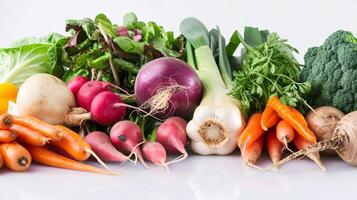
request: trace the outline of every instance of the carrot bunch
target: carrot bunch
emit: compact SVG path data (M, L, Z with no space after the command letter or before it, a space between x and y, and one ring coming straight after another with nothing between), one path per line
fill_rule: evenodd
M45 165L61 168L83 171L93 172L105 174L113 174L113 172L106 170L104 170L79 162L87 160L93 152L91 150L90 145L76 133L66 127L60 126L53 126L45 122L29 116L14 116L7 114L0 114L0 168L4 165L8 168L14 171L25 171L30 167L32 160ZM45 145L53 146L67 153L71 158L66 157L62 155L49 150Z
M238 145L241 150L243 160L249 165L253 166L258 159L262 151L265 143L272 162L275 163L280 160L285 149L291 150L288 147L288 143L293 141L297 148L298 149L303 148L311 144L316 143L316 137L313 132L309 129L306 121L303 115L299 111L292 107L284 104L275 96L274 96L269 99L266 107L262 113L255 113L251 116L245 129L238 139ZM318 163L320 167L323 166Z

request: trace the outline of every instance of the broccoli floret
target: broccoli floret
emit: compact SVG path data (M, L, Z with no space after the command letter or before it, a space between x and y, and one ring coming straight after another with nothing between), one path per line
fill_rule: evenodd
M334 106L346 113L357 109L357 39L351 32L341 30L337 31L327 38L322 46L318 47L309 48L304 57L305 63L300 75L300 81L304 82L306 81L310 81L312 86L312 91L308 100L311 105L317 107L317 106L328 105Z

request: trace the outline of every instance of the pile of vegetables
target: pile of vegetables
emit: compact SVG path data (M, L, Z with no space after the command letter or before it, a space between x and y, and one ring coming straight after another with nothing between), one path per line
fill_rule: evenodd
M54 32L43 38L27 38L14 42L9 48L0 48L0 169L3 165L14 171L26 171L33 161L54 167L107 174L119 174L110 169L106 163L140 162L146 168L166 168L187 158L191 152L202 155L227 155L239 148L243 162L249 166L264 170L275 168L294 158L305 155L315 162L325 172L319 153L338 155L349 164L357 165L357 155L356 104L356 88L354 82L354 69L357 65L357 40L352 33L340 30L332 34L322 46L309 49L305 56L305 65L300 64L293 55L299 52L277 33L246 26L243 35L235 30L227 43L218 26L209 30L199 19L191 17L184 19L179 26L181 34L177 37L154 22L140 22L134 13L126 13L121 24L115 24L103 14L98 14L94 19L66 20L66 36ZM257 162L265 146L273 164L266 168L259 166ZM106 169L100 169L84 163L92 156Z

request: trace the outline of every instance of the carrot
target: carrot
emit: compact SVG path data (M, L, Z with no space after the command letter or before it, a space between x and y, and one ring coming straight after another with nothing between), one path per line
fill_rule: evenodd
M267 106L266 107L263 112L262 115L261 125L262 129L266 131L270 128L276 125L280 120L280 118L278 114L271 107Z
M8 130L0 130L0 143L6 143L14 141L17 137L16 133L12 132L14 131Z
M63 150L71 156L76 160L80 161L84 161L88 159L90 156L91 148L90 146L80 135L73 131L65 127L61 126L54 126L61 132L63 136L61 140L57 141L51 142L51 145L55 145L54 146Z
M289 109L294 113L296 118L300 120L298 121L304 122L305 125L308 126L307 120L305 118L301 113L302 112L300 112L295 108L291 106L289 106Z
M11 115L4 113L6 114L1 114L0 117L0 129L6 130L10 128L12 126L13 122L13 117Z
M11 130L17 134L17 139L19 142L33 145L38 146L43 146L49 142L51 138L47 138L37 131L35 131L24 126L16 124L15 124L9 129Z
M281 120L276 127L276 136L278 140L284 144L285 148L287 148L289 151L288 145L294 138L294 130L285 120Z
M118 173L110 171L97 168L93 166L82 163L68 158L59 154L53 152L43 147L26 145L25 147L28 149L32 156L34 161L35 161L42 164L54 167L68 169L80 171L84 171L97 173L104 174L109 174L113 175Z
M0 152L0 168L2 168L3 164L4 164L2 155L1 154Z
M23 171L27 170L30 166L32 159L30 153L22 146L16 142L12 142L10 143L6 143L0 144L0 153L2 154L4 161L5 166L14 171Z
M246 164L250 166L255 167L259 169L262 169L254 165L260 156L264 145L264 138L262 135L261 137L250 145L243 149L242 153L242 157Z
M284 104L275 96L274 96L269 99L267 106L269 106L275 110L278 114L280 118L284 120L296 130L298 134L299 134L309 141L315 143L316 143L316 137L312 131L310 130L306 124L306 120L304 118L303 120L295 114L295 112L290 110L289 106L288 106Z
M53 141L57 141L61 139L62 137L62 133L53 126L45 122L30 116L23 117L17 116L13 116L14 120L14 123L17 124L21 125L39 132L45 136L49 138Z
M243 151L246 146L249 146L255 142L264 132L264 131L261 126L262 113L254 113L250 118L246 127L243 132L238 139L238 145Z
M269 130L267 135L267 139L266 143L268 152L271 159L273 163L274 163L278 162L281 158L282 154L284 150L284 145L278 140L276 136L276 132L275 128L270 130Z
M298 150L304 149L309 146L315 144L313 143L308 141L304 138L298 134L296 134L294 138L293 142L295 146ZM317 164L321 169L321 170L325 172L326 170L320 159L320 156L318 152L311 152L313 153L308 153L307 156Z

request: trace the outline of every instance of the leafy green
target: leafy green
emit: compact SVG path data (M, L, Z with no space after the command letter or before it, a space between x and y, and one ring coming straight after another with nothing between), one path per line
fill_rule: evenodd
M114 37L116 36L116 33L112 24L110 20L103 14L98 14L95 19L95 21L100 29L103 29L106 34L113 38Z
M25 79L34 74L39 73L47 73L52 74L57 76L61 76L64 70L62 66L61 60L62 54L62 47L67 42L67 38L61 35L56 33L52 33L45 38L26 38L19 40L15 42L8 48L0 48L0 83L5 82L11 82L19 86Z
M248 28L247 34L253 34L247 38L249 38L248 42L256 47L251 46L237 33L246 50L243 56L243 64L241 68L234 73L235 81L235 86L231 91L231 95L240 100L242 107L246 114L247 114L264 109L266 103L272 95L277 95L283 103L293 106L301 106L304 102L303 97L310 92L311 86L309 82L299 83L298 81L300 70L300 65L294 57L292 52L297 52L295 48L286 43L288 41L280 38L276 33L272 33L267 36L266 42L264 42L265 38L263 37L267 32L256 29Z

